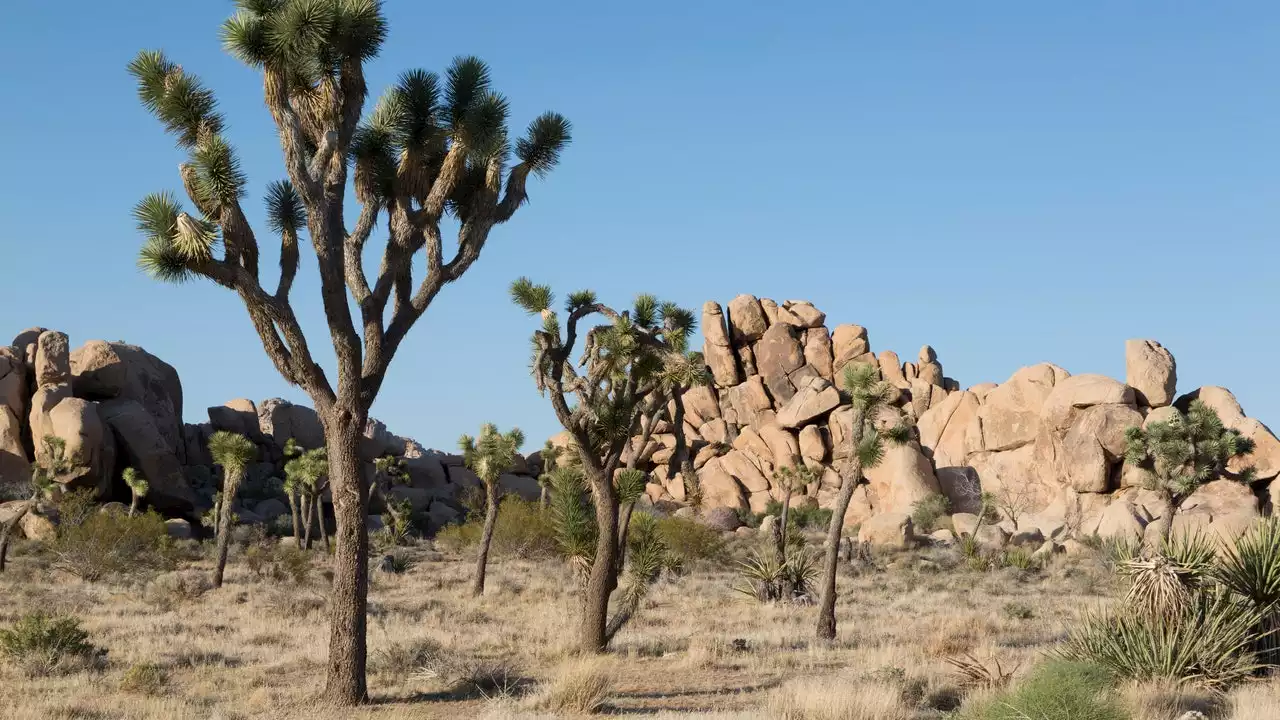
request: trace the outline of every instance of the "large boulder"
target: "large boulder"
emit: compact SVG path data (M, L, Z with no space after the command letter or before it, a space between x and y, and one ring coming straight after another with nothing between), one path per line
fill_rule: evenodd
M1176 386L1176 363L1171 353L1157 342L1152 340L1132 339L1125 342L1126 384L1134 388L1139 403L1149 407L1161 407L1170 405L1175 398Z
M723 507L734 509L748 508L747 500L742 487L724 467L722 463L723 458L716 457L708 461L698 473L699 481L703 495L703 505L708 508Z
M728 316L734 344L740 347L753 343L761 337L768 327L769 323L758 299L752 295L743 294L736 297L728 304Z
M908 389L910 384L904 373L903 366L897 353L891 350L880 351L877 357L878 363L883 380L900 389Z
M29 425L34 444L35 460L48 463L52 460L45 438L52 436L63 440L64 458L71 467L55 479L69 488L95 488L105 493L109 488L112 469L106 461L115 454L107 448L109 439L94 403L71 396L71 385L65 382L41 386L32 398Z
M862 522L858 534L858 541L876 546L903 548L911 547L915 541L913 522L909 513L897 512L881 512Z
M11 407L0 405L0 488L14 486L24 486L30 478L30 464L21 440L21 426Z
M721 467L730 475L744 488L750 493L764 492L769 490L769 480L757 465L751 461L744 452L734 449L720 459Z
M800 369L805 363L804 349L799 339L799 333L795 325L785 323L778 323L769 327L756 345L756 363L758 371L770 385L770 390L775 389L771 381L774 377L784 379L792 373Z
M137 468L149 482L150 488L147 499L151 505L166 513L179 515L190 514L195 507L195 497L188 484L178 457L146 408L136 401L128 399L105 400L98 405L102 418L115 434L122 454L120 460L123 465Z
M937 468L963 466L971 448L980 447L982 429L978 422L981 405L976 395L968 391L951 393L919 416L918 424L921 445L929 451Z
M743 525L738 515L731 507L713 507L704 510L698 517L701 523L712 529L723 532L732 532Z
M1204 484L1183 501L1173 519L1172 533L1176 535L1202 533L1217 537L1220 541L1229 541L1241 536L1259 516L1258 501L1248 485L1228 480L1218 480Z
M93 400L125 399L137 402L149 413L161 435L182 460L185 450L182 433L183 397L181 382L177 370L140 347L126 344L92 340L70 354L73 392L77 397Z
M682 399L686 414L686 419L696 427L717 419L721 419L721 413L715 390L707 385L693 387L684 392Z
M831 340L824 326L807 330L805 334L803 351L807 365L813 367L821 377L829 381L834 379L833 370L833 349Z
M1173 405L1181 412L1187 412L1192 401L1199 399L1215 411L1226 427L1236 430L1254 441L1256 449L1246 457L1234 459L1227 467L1237 473L1247 467L1253 467L1256 477L1262 480L1280 476L1280 442L1269 428L1256 419L1247 417L1234 395L1225 388L1207 385L1178 398Z
M767 422L766 415L772 417L773 407L770 396L760 376L752 376L742 383L723 391L721 397L723 404L723 413L727 422L745 426L759 426Z
M981 398L981 406L977 413L980 430L980 441L969 449L997 452L1015 449L1033 442L1039 429L1041 409L1058 381L1065 378L1065 371L1046 363L1020 369L1004 383L988 391Z
M730 387L739 383L741 378L735 355L727 331L724 315L720 305L712 300L703 305L702 320L702 327L704 338L704 357L711 370L715 383L719 387Z
M293 437L298 444L307 449L313 449L325 446L324 430L318 415L313 409L278 398L271 398L258 404L258 423L262 433L273 438L278 446L283 447L289 438Z
M816 328L824 325L826 316L809 302L805 301L787 300L778 309L777 322L792 324L800 328Z
M869 494L878 512L888 512L911 513L915 503L939 492L939 487L930 462L915 443L896 444L886 443L882 460L875 467L864 470L869 486Z
M831 383L819 377L814 377L797 390L797 392L777 413L777 424L783 428L795 429L811 422L835 409L840 403L839 393ZM781 325L774 327L786 327Z
M800 448L798 438L790 432L781 428L777 424L772 423L760 426L758 433L768 446L771 452L774 469L795 465L800 462Z
M37 341L35 359L36 385L40 387L69 382L71 378L71 368L69 360L69 338L64 332L46 331L41 333Z
M850 324L843 324L834 328L831 335L831 339L833 347L833 370L837 380L846 365L854 361L876 363L875 357L871 355L867 331L863 326Z
M1120 405L1135 406L1135 391L1126 385L1106 376L1094 374L1082 374L1059 380L1044 401L1040 414L1041 422L1050 430L1065 431L1074 420L1079 410L1097 405Z
M221 406L208 407L207 412L210 422L215 431L226 431L245 435L252 438L260 435L258 412L256 405L252 400L240 398L232 400Z
M27 390L27 370L25 361L14 347L6 346L0 346L0 407L7 407L12 413L14 417L21 418L26 416Z

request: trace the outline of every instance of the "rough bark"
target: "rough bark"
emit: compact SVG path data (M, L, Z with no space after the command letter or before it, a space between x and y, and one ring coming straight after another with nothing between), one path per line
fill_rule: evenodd
M34 502L28 502L17 513L4 528L3 533L0 533L0 572L4 572L7 562L7 554L12 538L25 515L32 509Z
M581 649L586 652L600 653L608 649L608 614L610 597L617 586L618 564L619 505L616 493L606 475L592 471L591 475L592 497L595 508L598 531L597 544L584 596L584 611L580 642Z
M332 703L344 705L364 703L368 698L366 680L367 650L365 641L367 626L368 543L366 528L368 488L359 454L359 442L366 418L365 413L331 407L323 416L329 463L329 481L333 496L336 524L333 586L331 593L330 643L325 698Z
M857 452L865 434L865 422L862 413L855 409L852 419L850 438L850 455L841 474L841 484L828 529L824 558L823 577L816 631L818 639L833 640L836 636L835 606L837 597L836 580L842 531L846 513L856 486L861 479L862 467Z
M634 510L635 502L630 502L621 507L619 523L619 539L618 543L619 551L618 564L622 565L625 561L629 531L630 520Z
M304 495L302 502L303 509L302 514L304 519L303 540L303 549L310 550L312 545L313 511L313 505L315 501L310 495Z
M484 593L488 556L499 510L496 481L495 483L486 483L486 510L485 521L478 556L472 591L473 596L480 596Z
M331 552L330 536L325 525L325 518L322 498L318 496L314 506L314 510L319 531L327 554Z
M132 491L131 503L128 512L128 517L134 517L136 513L139 502L139 497L137 491Z
M1171 533L1172 523L1175 507L1175 501L1171 494L1162 490L1160 500L1160 516L1151 522L1156 527L1153 532L1146 535L1150 539L1149 543L1154 547L1158 547L1158 543L1168 542Z
M292 519L293 534L295 547L301 547L302 537L302 532L301 519L296 492L289 492L288 497Z
M242 468L226 468L224 485L219 510L217 537L217 556L212 585L216 588L222 588L225 569L229 548L234 499L244 472Z

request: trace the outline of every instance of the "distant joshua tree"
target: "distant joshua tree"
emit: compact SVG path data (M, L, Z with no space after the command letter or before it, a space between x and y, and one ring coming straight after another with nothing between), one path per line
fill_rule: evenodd
M6 568L7 554L12 538L25 516L35 509L39 501L53 489L57 477L73 468L73 464L66 456L64 439L48 434L43 439L43 452L38 455L29 480L29 497L18 509L16 513L0 532L0 573Z
M837 596L836 581L840 543L845 516L855 488L862 480L865 470L876 467L884 457L884 439L897 443L909 440L910 430L906 425L900 424L882 433L875 425L877 412L888 405L891 387L880 379L878 368L871 364L853 363L844 368L843 385L851 400L852 418L848 444L848 458L840 473L840 485L829 526L825 550L822 585L816 633L819 639L831 640L836 637L835 605Z
M1222 478L1245 482L1252 480L1252 467L1235 474L1227 469L1228 462L1253 452L1254 442L1233 429L1226 428L1213 408L1198 399L1191 402L1185 415L1179 413L1168 421L1150 423L1146 428L1134 426L1127 429L1125 461L1147 471L1148 487L1159 494L1162 504L1160 515L1153 523L1156 528L1150 539L1153 543L1167 541L1171 532L1173 515L1187 497L1203 484Z
M609 620L609 603L622 569L621 534L621 499L615 483L616 472L624 467L626 454L652 396L664 396L674 384L668 369L685 363L688 340L695 324L692 313L672 303L660 303L652 295L639 295L630 311L619 312L599 302L592 291L575 292L567 298L565 326L551 306L555 298L550 288L521 277L511 287L512 299L530 314L541 316L542 327L533 334L532 370L537 388L549 396L557 418L573 438L580 464L574 469L586 479L595 511L595 539L585 591L580 645L585 652L603 652L620 625ZM596 315L604 320L582 334L583 356L575 363L571 358L579 341L580 324ZM630 592L615 618L624 622L630 617L629 602L637 597ZM648 561L659 555L646 550L643 557ZM657 533L644 532L643 539L658 538ZM636 578L652 577L640 571Z
M554 112L537 117L522 137L508 129L509 101L493 89L488 66L475 57L457 57L443 76L422 70L406 71L367 114L366 64L378 55L389 28L380 0L237 0L238 10L221 27L225 50L261 74L265 103L278 133L288 179L267 186L267 223L255 232L243 205L248 183L211 90L160 51L142 51L130 65L141 101L191 155L179 170L190 212L169 191L150 195L134 211L145 240L138 263L155 278L176 283L202 277L238 294L269 358L283 377L309 394L324 428L338 529L330 614L329 658L324 700L340 707L367 702L368 490L359 451L362 432L398 348L444 287L460 279L478 259L494 228L509 221L526 200L529 175L543 176L555 166L570 137L570 123ZM326 372L316 360L291 297L304 243L314 249L320 298L337 372ZM269 230L279 243L280 271L277 284L260 275L260 244ZM376 277L366 275L367 245L380 225L386 239ZM456 227L456 242L445 240L450 227ZM347 208L358 208L358 218L347 218Z
M473 596L480 596L484 592L488 555L499 511L499 481L502 475L511 468L525 439L523 432L516 428L502 435L494 424L484 424L477 439L465 434L459 439L459 446L462 451L464 464L478 476L484 484L486 501L485 519L472 590Z
M542 466L538 481L540 488L540 498L539 503L540 509L545 510L548 505L552 474L557 468L562 450L549 440L545 444L541 452Z
M149 483L146 479L139 471L131 467L127 467L123 472L123 480L129 488L131 492L131 503L127 514L132 518L136 513L141 499L145 497L149 491Z
M773 475L775 487L782 489L781 514L774 528L775 553L779 567L787 562L787 551L789 516L790 505L793 494L804 492L809 486L818 482L819 478L813 470L804 464L792 466L784 466L777 469Z
M234 502L240 485L244 480L248 465L256 459L257 449L253 442L243 435L226 431L217 431L209 438L208 449L214 462L222 467L224 472L223 485L217 521L217 557L213 579L214 588L222 588L229 547Z

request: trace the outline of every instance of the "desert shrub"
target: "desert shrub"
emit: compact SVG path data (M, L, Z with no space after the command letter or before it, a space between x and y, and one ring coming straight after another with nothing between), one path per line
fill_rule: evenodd
M1036 569L1038 565L1037 561L1034 559L1032 551L1022 547L1009 547L1001 552L999 560L999 565L1003 567L1010 567L1015 569L1024 571Z
M91 488L83 488L64 493L57 502L58 518L60 528L68 528L80 526L91 516L99 511L99 506L96 498L97 492Z
M1220 561L1210 572L1216 581L1254 606L1263 615L1257 631L1259 638L1256 649L1261 660L1270 664L1280 664L1280 518L1272 516L1257 524L1227 548Z
M1035 615L1034 611L1032 607L1023 603L1011 602L1005 605L1003 609L1004 615L1009 618L1023 620L1032 619Z
M1258 638L1257 631L1262 615L1256 608L1241 603L1224 591L1197 593L1175 617L1125 609L1086 614L1077 626L1070 630L1066 642L1057 652L1063 659L1094 663L1108 669L1118 677L1135 680L1167 679L1177 682L1190 682L1213 688L1222 688L1247 678L1261 668L1252 649Z
M604 705L614 684L614 676L599 659L583 659L568 664L560 669L552 680L541 688L534 704L537 708L561 715L571 714L590 714L598 712Z
M939 529L939 521L950 514L950 501L943 495L934 493L914 503L911 515L914 527L920 532L926 534Z
M414 673L425 667L437 667L442 661L444 651L438 642L429 638L420 638L409 641L401 642L393 642L384 647L378 649L373 653L372 664L377 671L402 675Z
M720 563L726 561L728 557L727 546L720 533L699 522L687 518L668 517L657 519L657 531L672 555L685 566L697 561Z
M80 620L73 617L59 617L40 612L24 615L11 627L0 630L0 656L25 675L34 677L71 672L96 666L106 653L90 643L88 633L82 629Z
M540 558L554 556L558 551L555 532L550 514L542 510L537 503L509 497L503 500L497 519L490 549L491 556L530 558ZM443 548L456 552L466 551L478 545L483 531L484 518L482 510L479 514L471 514L465 523L446 526L436 534L436 543Z
M194 571L178 571L160 575L147 583L143 591L143 597L145 601L162 609L169 610L197 600L213 587L206 573Z
M416 564L415 560L406 553L402 551L394 551L384 556L378 566L379 570L386 573L398 575L406 573L413 568Z
M758 528L765 513L760 514L754 513L745 508L736 508L735 512L739 520L742 525L753 529ZM777 514L781 513L781 504L777 502ZM770 501L773 503L778 501Z
M499 660L482 660L466 657L454 652L442 652L438 651L428 655L414 675L415 679L440 683L456 696L493 698L514 696L527 690L532 683L513 663Z
M116 513L92 513L78 525L61 526L55 545L55 567L90 582L108 579L118 579L171 569L175 566L180 553L170 538L163 517L153 512L130 517Z
M120 683L120 691L127 693L153 696L162 694L167 686L169 678L167 673L163 667L149 663L140 663L132 666L125 671Z
M793 507L789 511L789 523L802 529L824 529L829 526L832 514L832 510L828 508L814 507Z
M1114 682L1112 676L1106 669L1092 664L1059 660L1046 663L1035 670L1024 680L1013 688L986 699L967 709L962 716L967 720L1017 720L1059 718L1074 720L1128 720L1127 714L1111 695Z

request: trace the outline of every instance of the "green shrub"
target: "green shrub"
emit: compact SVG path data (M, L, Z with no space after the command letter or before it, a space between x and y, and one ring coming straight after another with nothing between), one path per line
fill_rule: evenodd
M967 720L1128 720L1128 716L1118 701L1111 696L1114 683L1111 674L1105 669L1092 664L1057 660L1042 665L1016 686L967 709L961 716Z
M803 529L825 529L829 526L832 514L832 510L828 508L814 507L793 507L789 511L789 523Z
M97 664L106 653L88 642L88 633L81 628L81 620L71 617L56 617L40 612L24 615L18 622L8 629L0 629L0 656L29 677L43 676L89 668Z
M1252 649L1257 641L1262 613L1252 606L1238 601L1226 592L1208 591L1196 594L1176 617L1168 617L1126 609L1116 612L1087 613L1075 628L1070 630L1066 642L1057 652L1064 659L1094 663L1107 668L1118 677L1137 680L1165 679L1177 682L1192 682L1212 688L1222 688L1247 678L1261 668Z
M55 567L90 582L108 579L114 580L171 569L175 566L180 553L169 537L164 518L153 512L130 517L116 513L92 513L79 524L61 527L55 545Z
M672 555L683 565L687 566L692 563L700 561L715 563L722 563L728 560L727 546L720 533L715 530L688 518L666 517L657 520L657 531Z
M99 507L96 497L96 490L89 488L83 488L64 493L57 502L59 526L65 533L65 529L80 526L91 516L99 512Z
M162 694L167 686L169 678L165 669L158 665L147 663L130 666L124 674L120 683L120 691L127 693L153 696Z
M1011 602L1005 605L1003 610L1006 617L1022 620L1032 619L1035 615L1033 608L1023 603Z
M1031 570L1037 568L1038 564L1034 558L1032 551L1021 547L1011 547L1002 551L999 558L1001 567L1009 567L1021 570Z
M169 610L197 600L213 587L206 572L187 570L163 574L150 581L143 590L143 597L145 601L164 610Z
M940 528L939 521L950 514L950 501L943 494L932 494L914 503L911 517L915 528L919 533L927 534Z
M491 557L540 558L554 556L558 550L551 514L542 510L537 502L521 500L509 497L501 502L490 550ZM438 532L435 539L442 548L456 552L463 552L478 545L483 532L484 519L482 513L461 524L447 526Z

